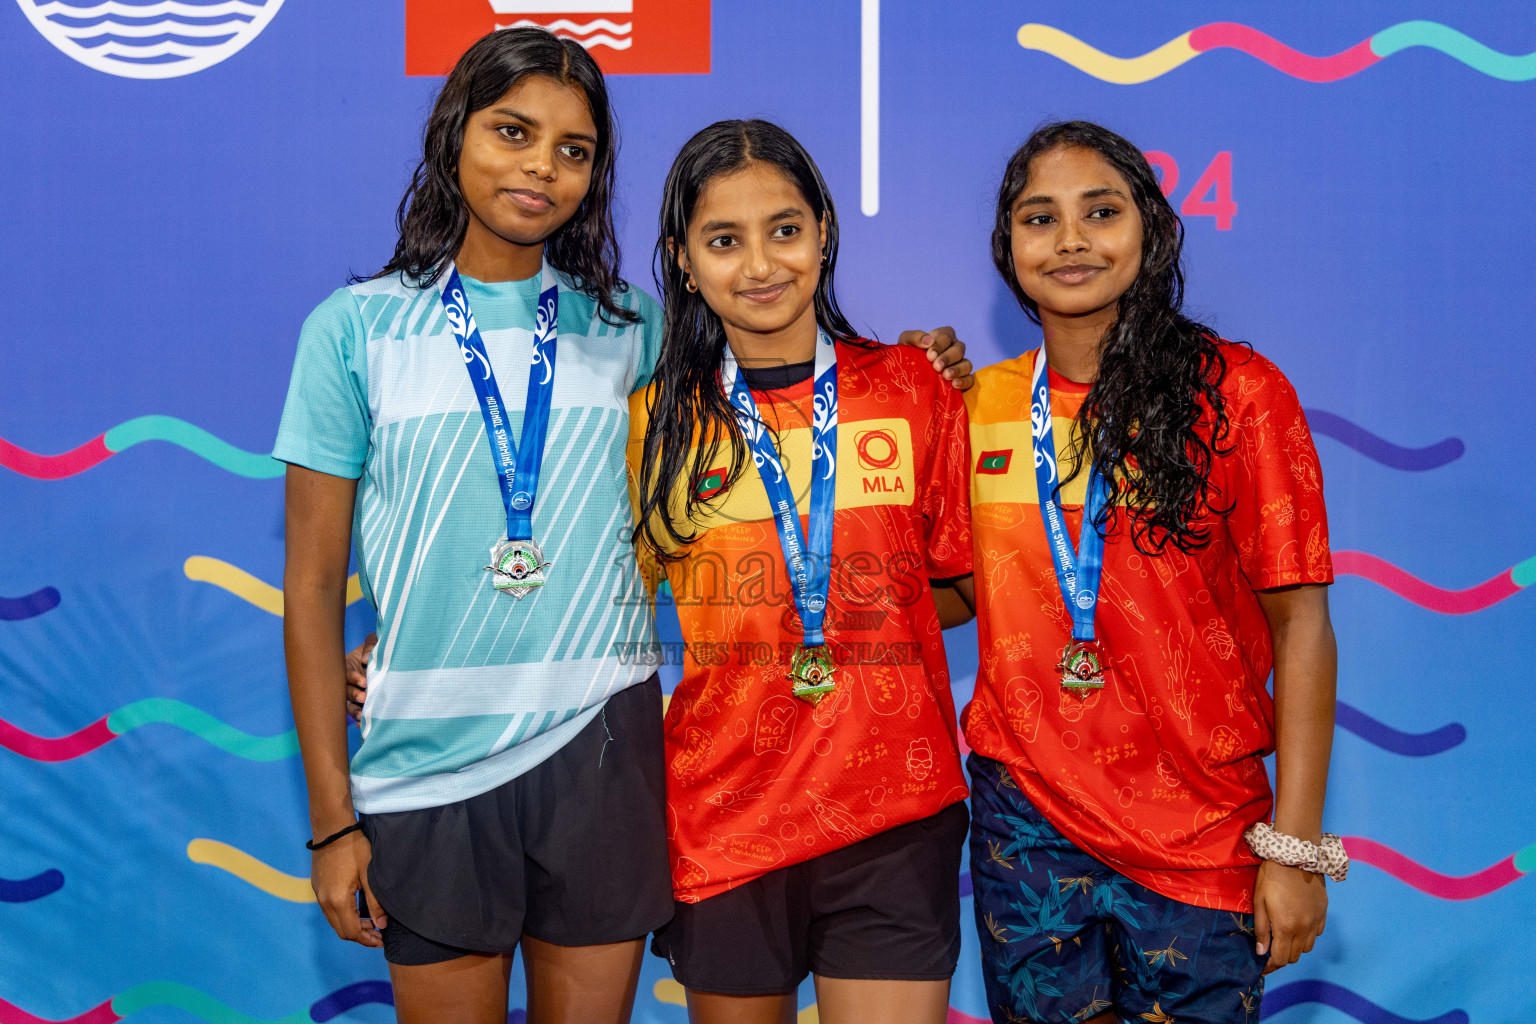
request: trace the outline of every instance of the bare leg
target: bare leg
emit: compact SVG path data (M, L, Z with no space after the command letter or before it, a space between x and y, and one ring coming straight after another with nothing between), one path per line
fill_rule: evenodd
M489 955L476 954L433 964L409 966L389 964L398 1024L505 1024L507 1015L508 985L512 959L511 954Z
M539 940L525 934L521 943L528 994L528 1024L627 1024L632 1012L644 949L644 940L588 946L559 946Z
M757 996L736 996L699 992L689 989L686 994L690 1024L796 1024L796 994Z
M946 1024L950 981L910 981L838 979L815 976L820 1024Z

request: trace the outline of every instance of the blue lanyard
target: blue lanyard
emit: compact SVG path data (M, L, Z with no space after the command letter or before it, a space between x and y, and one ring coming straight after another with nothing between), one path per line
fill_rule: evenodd
M1064 516L1056 498L1058 478L1045 350L1043 344L1036 354L1032 380L1031 422L1034 465L1040 507L1062 597L1072 619L1073 640L1090 642L1095 639L1094 622L1103 565L1104 538L1094 524L1109 497L1110 489L1095 465L1090 471L1078 544L1075 553L1066 531Z
M812 475L809 516L809 546L801 525L796 500L771 437L728 344L725 349L722 381L764 486L776 522L780 544L793 587L796 606L802 622L806 648L824 644L823 626L829 589L835 496L838 402L836 355L833 343L825 333L818 330L813 389Z
M558 288L554 272L546 260L542 269L526 400L520 441L514 444L509 428L509 417L476 322L456 267L450 267L440 295L449 325L457 341L482 412L507 519L507 540L532 540L532 510L537 492L552 402L558 335Z

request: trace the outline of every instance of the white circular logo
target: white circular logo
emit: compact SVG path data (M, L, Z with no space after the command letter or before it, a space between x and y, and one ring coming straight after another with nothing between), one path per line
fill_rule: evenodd
M1085 590L1079 593L1076 599L1076 603L1079 608L1085 610L1093 607L1096 598L1094 592Z
M524 511L531 507L533 500L530 494L523 491L519 491L514 494L511 500L513 508L520 511Z
M33 26L59 50L88 67L121 77L141 79L165 79L199 72L233 55L260 34L281 7L284 0L116 0L64 2L60 0L16 0Z

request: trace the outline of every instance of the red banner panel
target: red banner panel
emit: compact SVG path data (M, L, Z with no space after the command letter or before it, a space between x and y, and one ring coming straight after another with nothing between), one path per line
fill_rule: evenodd
M406 75L444 76L470 44L491 30L537 24L584 44L607 74L707 74L710 70L710 0L406 0Z

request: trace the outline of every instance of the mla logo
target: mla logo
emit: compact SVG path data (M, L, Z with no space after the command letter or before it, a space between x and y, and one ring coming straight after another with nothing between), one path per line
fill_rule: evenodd
M856 450L861 468L868 470L883 470L901 467L900 452L897 440L891 431L885 429L864 430L855 435Z
M16 0L23 13L44 38L66 55L93 69L120 77L140 79L164 79L189 75L217 64L245 47L263 31L281 7L284 0L110 0L77 6L58 0Z
M558 36L574 39L588 49L606 74L710 73L710 0L406 0L406 74L411 75L445 75L468 47L488 32L526 26L544 27Z

